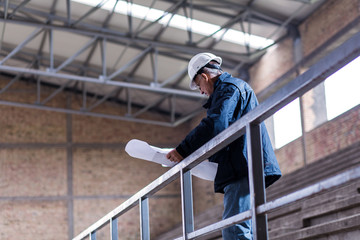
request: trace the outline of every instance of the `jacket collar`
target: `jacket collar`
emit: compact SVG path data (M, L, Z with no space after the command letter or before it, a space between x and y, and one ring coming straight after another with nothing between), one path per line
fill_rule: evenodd
M211 95L207 101L203 106L204 108L208 109L211 105L212 98L216 89L226 78L231 77L231 75L229 73L225 72L223 72L218 78L214 84L214 91L212 95L211 93Z
M231 75L229 73L225 72L223 72L218 78L214 85L214 93L215 91L215 90L219 84L225 80L227 78L231 77Z

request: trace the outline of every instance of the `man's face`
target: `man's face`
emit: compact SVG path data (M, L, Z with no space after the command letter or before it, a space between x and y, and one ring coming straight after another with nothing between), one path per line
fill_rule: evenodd
M194 81L198 87L201 94L205 94L205 95L209 96L213 93L214 87L212 82L210 78L204 73L200 73L202 74L198 74L195 78Z

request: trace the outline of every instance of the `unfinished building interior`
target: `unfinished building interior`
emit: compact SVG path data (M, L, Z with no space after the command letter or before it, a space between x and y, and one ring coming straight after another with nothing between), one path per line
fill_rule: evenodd
M147 217L143 218L143 208L141 200L124 211L116 210L116 221L89 233L84 231L155 181L169 175L170 169L154 163L131 157L125 151L126 144L133 139L143 140L151 145L164 148L174 148L206 115L203 105L207 97L189 89L187 66L189 59L198 52L210 52L223 57L223 70L248 82L254 90L260 103L257 109L267 126L283 176L280 180L266 190L266 202L276 204L278 199L291 195L294 200L267 211L267 239L277 240L310 239L325 240L336 239L357 240L360 235L360 105L359 84L349 83L347 78L360 82L360 71L338 76L330 92L330 78L352 63L355 70L360 68L360 0L130 0L50 0L0 0L0 7L0 156L0 240L25 239L72 239L84 233L84 239L152 239L159 240L182 239L221 239L221 229L216 223L222 220L223 194L215 193L213 183L190 175L192 189L191 198L192 230L184 226L183 211L182 177L175 175L162 187L146 194ZM283 115L283 124L277 121L278 114L290 104L295 104L296 114ZM355 103L338 114L330 115L329 111L335 104L345 108L347 96ZM296 192L315 184L319 188L313 193L297 199ZM281 130L287 139L283 143L278 134ZM206 233L195 232L203 228L212 230ZM144 219L148 225L144 232ZM297 129L293 138L291 131Z

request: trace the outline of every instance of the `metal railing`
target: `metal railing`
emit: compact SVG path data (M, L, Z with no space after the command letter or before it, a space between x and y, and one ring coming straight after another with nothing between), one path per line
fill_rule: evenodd
M315 64L304 73L296 78L254 109L204 145L181 162L173 167L164 174L144 188L75 237L73 240L80 240L88 237L91 240L96 239L96 231L109 224L111 240L118 240L118 227L117 218L138 204L140 208L140 224L141 240L150 239L148 198L161 189L179 177L181 183L182 217L183 234L179 239L194 239L211 233L248 219L252 219L254 239L268 239L266 213L285 205L347 182L360 177L360 166L285 196L281 197L270 202L266 202L263 173L263 166L260 136L260 123L272 115L281 108L317 85L356 57L360 55L360 33L358 33ZM251 209L247 211L197 230L194 229L191 175L189 170L235 140L246 133L247 137L249 172L249 178L251 202Z

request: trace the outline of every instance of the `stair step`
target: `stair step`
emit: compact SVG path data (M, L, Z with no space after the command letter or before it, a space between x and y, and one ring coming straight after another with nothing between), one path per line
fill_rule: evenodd
M347 217L314 226L301 229L294 232L289 233L276 237L272 238L272 240L287 240L292 239L296 240L307 239L318 239L321 237L332 235L335 235L336 233L343 234L347 232L347 235L359 236L360 232L360 214ZM352 239L356 240L359 238L347 238L347 240L352 240ZM353 232L352 234L348 232Z
M310 164L296 171L282 177L276 184L272 186L267 189L267 199L270 200L277 198L278 196L282 196L290 193L319 181L340 172L353 167L359 164L360 160L360 142L353 145L336 153L330 155L320 160Z
M302 216L303 222L307 222L311 220L313 218L319 217L324 215L333 214L331 213L342 211L350 208L354 208L358 206L360 206L360 196L354 196L352 197L346 198L346 199L318 206L313 207L302 211Z

